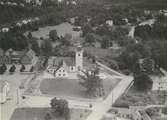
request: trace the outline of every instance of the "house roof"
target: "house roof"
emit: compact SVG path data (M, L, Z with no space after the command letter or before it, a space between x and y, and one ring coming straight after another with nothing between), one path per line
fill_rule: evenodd
M3 91L4 86L8 84L7 81L1 80L0 81L0 93L4 92Z
M31 59L33 59L34 55L35 57L35 52L31 49L25 54Z

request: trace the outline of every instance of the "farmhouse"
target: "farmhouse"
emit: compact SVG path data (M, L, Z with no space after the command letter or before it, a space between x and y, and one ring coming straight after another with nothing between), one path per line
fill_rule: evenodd
M81 71L82 70L86 70L86 69L88 70L95 69L96 65L96 64L91 63L86 57L83 57L83 50L81 46L80 46L76 48L75 53L75 58L73 57L50 57L49 61L48 59L48 64L47 71L52 74L54 74L55 77L67 77L72 74L74 74Z
M6 102L7 98L9 93L10 87L8 82L3 80L0 80L0 96L1 100L0 98L0 103L2 103Z

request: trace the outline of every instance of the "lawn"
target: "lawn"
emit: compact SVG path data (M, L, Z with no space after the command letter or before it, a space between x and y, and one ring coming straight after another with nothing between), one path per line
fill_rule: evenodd
M12 115L10 120L45 120L45 116L46 114L51 112L51 109L49 108L17 108L13 113L13 115ZM70 115L71 119L69 120L85 120L85 118L89 115L91 111L87 110L77 109L71 109L70 111ZM61 117L57 117L51 116L54 117L52 120L63 120L65 119ZM80 117L81 116L83 117Z
M136 88L132 87L131 88L127 93L123 95L119 98L118 99L115 103L114 106L119 107L119 106L122 107L127 107L133 105L138 105L136 106L140 105L142 106L149 105L161 105L165 104L165 103L167 99L167 91L158 91L160 92L156 91L142 92L140 92L134 89Z
M48 26L40 28L38 29L40 30L32 32L32 36L35 37L40 38L41 37L45 38L49 38L49 31L53 30L57 30L57 32L59 36L63 36L68 33L69 35L70 33L73 37L74 38L79 37L81 33L79 30L79 32L75 31L73 31L73 27L75 27L70 24L66 22L59 25L53 26Z
M89 96L88 96L85 91L85 87L84 89L79 83L79 80L75 79L62 79L57 78L55 79L45 79L41 82L40 89L43 94L53 95L60 96L80 98L93 98ZM103 80L103 83L106 96L107 96L114 87L120 80L119 79L105 78L107 79Z

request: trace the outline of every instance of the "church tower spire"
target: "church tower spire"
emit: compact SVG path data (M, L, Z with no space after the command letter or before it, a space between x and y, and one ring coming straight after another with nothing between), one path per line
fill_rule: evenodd
M77 46L75 54L75 63L77 71L79 71L83 69L83 50L80 44L79 46Z

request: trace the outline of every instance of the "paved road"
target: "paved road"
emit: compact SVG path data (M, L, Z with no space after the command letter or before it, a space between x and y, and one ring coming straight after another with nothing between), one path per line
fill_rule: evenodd
M122 95L131 82L132 82L133 78L131 77L124 77L122 81L114 88L110 94L103 102L96 105L95 106L94 108L93 106L93 110L89 117L85 120L101 120L105 114L111 107L114 102L115 102L118 97Z
M51 99L55 98L54 97L38 96L26 96L26 99L22 101L20 105L18 106L21 107L50 107L50 103ZM94 104L94 102L82 101L67 99L66 100L68 101L70 109L71 108L75 108L88 109L92 109L90 108L89 107L90 102L92 104Z

